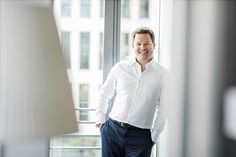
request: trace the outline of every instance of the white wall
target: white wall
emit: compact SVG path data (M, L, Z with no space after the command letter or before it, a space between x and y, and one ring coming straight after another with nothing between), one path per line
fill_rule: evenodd
M171 63L172 47L173 19L173 0L161 0L160 3L161 7L160 8L160 46L160 50L159 55L160 53L159 60L160 64L164 66L171 71ZM169 148L169 131L168 122L165 129L162 133L160 137L160 141L158 151L158 157L168 157L170 149Z

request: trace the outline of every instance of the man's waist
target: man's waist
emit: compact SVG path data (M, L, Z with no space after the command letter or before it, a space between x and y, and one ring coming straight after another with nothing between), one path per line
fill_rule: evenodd
M150 129L145 129L134 126L127 123L121 122L118 121L111 118L110 119L111 121L116 124L123 128L135 129L148 130Z

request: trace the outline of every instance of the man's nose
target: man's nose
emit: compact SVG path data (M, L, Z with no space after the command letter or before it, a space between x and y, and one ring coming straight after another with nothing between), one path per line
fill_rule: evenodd
M146 49L146 45L144 44L142 44L140 48L142 49Z

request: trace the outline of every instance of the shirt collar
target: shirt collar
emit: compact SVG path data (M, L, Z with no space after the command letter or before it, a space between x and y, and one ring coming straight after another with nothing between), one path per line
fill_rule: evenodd
M138 64L139 66L139 63L137 62L135 57L133 57L132 59L131 57L130 64L132 66ZM155 59L154 58L144 66L147 68L150 66L153 66L155 63Z
M137 62L135 57L132 57L130 60L130 66L132 66L136 64Z

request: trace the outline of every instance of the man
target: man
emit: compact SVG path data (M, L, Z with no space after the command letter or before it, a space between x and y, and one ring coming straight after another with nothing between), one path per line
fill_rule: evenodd
M163 67L157 63L153 57L155 46L155 37L153 32L151 29L144 27L140 27L134 31L132 35L133 39L132 46L136 57L127 60L123 60L116 64L111 70L107 78L99 92L99 103L97 109L97 119L96 126L100 128L102 141L102 157L150 157L151 151L154 144L157 140L165 125L167 117L168 95L167 93L168 89L168 71ZM109 115L109 119L105 121L109 102L112 98L116 95L113 106Z

